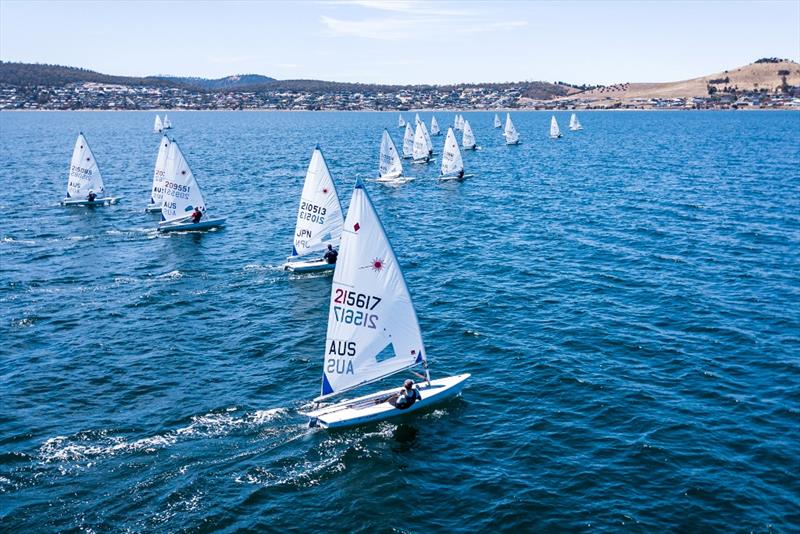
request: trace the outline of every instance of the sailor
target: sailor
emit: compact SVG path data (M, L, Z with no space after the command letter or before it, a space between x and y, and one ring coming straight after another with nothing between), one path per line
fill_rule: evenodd
M403 388L398 395L395 405L398 409L407 409L417 401L422 399L418 389L414 387L414 383L411 379L407 379L404 383Z
M335 264L337 260L338 256L338 251L334 250L331 244L327 244L327 250L323 257L327 262L329 264Z
M94 190L89 190L87 197L88 202L94 202L96 198L96 194L92 191Z
M195 207L193 212L190 217L191 217L193 223L196 224L200 221L203 215L199 207Z
M463 179L464 175L464 169L461 169L457 175L458 179Z

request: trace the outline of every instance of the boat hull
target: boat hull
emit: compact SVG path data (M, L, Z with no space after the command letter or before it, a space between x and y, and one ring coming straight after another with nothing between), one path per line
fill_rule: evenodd
M91 202L85 199L71 199L65 198L60 202L62 206L75 207L83 207L106 206L118 203L122 197L104 197L102 198L97 198Z
M506 145L511 146L515 145L519 145L520 143L520 141L519 140L511 142L507 141L506 140Z
M413 180L413 177L408 177L399 175L401 176L380 177L375 180L376 182L385 184L390 185L398 185L407 183Z
M440 176L439 179L441 181L462 181L466 179L475 176L472 174L464 174L464 175L460 177L456 175L450 175Z
M208 230L213 228L222 227L227 219L222 218L220 219L211 219L197 223L181 223L177 224L173 223L160 223L158 229L159 232L175 232L198 231Z
M328 263L325 259L317 259L319 260L297 261L287 261L283 266L284 270L298 273L321 272L335 269L335 264Z
M309 417L312 425L316 424L325 428L342 428L381 421L419 411L456 396L461 392L470 374L462 374L433 380L429 383L425 382L417 384L422 398L406 409L399 409L387 401L390 396L399 392L401 388L394 388L321 408L302 414Z
M159 204L149 204L145 209L146 212L150 213L157 212L161 212L162 210L161 205Z

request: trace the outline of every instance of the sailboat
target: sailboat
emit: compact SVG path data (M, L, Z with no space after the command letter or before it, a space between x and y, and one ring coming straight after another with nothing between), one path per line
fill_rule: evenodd
M465 121L464 124L462 140L462 145L465 150L476 150L477 148L475 138L470 125L468 121Z
M507 112L505 125L503 133L505 140L507 145L516 145L520 143L519 135L514 126L511 120L510 116Z
M495 129L496 128L500 128L502 127L502 123L500 118L497 113L496 115L495 113L493 125Z
M336 264L330 264L321 256L330 244L336 250L341 238L343 221L342 208L333 180L321 150L318 145L313 151L307 172L299 206L293 244L293 255L287 258L283 269L296 272L314 272L334 269ZM310 254L317 257L309 258Z
M582 127L580 123L577 118L575 113L572 113L570 118L569 127L571 131L575 131L582 130Z
M146 212L160 212L162 207L163 194L164 190L164 181L166 174L166 168L167 158L170 141L166 135L163 135L160 142L154 170L150 202L145 209Z
M163 129L163 124L159 115L157 114L155 118L153 131L155 132L153 133L161 133Z
M333 276L326 341L324 350L321 394L315 400L317 408L303 414L309 417L310 426L338 428L379 421L420 410L459 394L470 375L464 374L431 380L417 316L398 260L361 180L357 180L344 226L339 256ZM416 385L421 398L403 409L397 405L398 387L320 407L321 402L420 365L426 374L416 374L424 380Z
M431 156L433 155L433 147L431 137L428 131L427 127L424 122L420 121L419 120L418 124L422 131L426 144L428 151L428 155Z
M424 124L420 122L416 124L416 128L413 143L413 149L412 153L413 159L413 163L420 164L427 164L430 160L430 156L427 143L423 132Z
M452 128L448 128L448 130L445 141L440 174L440 180L462 180L468 176L464 176L464 168L462 156Z
M401 113L398 118L398 128L404 128L406 125L407 124L405 120L402 115Z
M170 143L168 150L162 205L162 219L157 229L161 232L205 230L222 226L225 222L225 218L211 219L205 219L206 206L201 190L183 154L179 148L177 142L173 139ZM204 216L198 223L192 222L191 215L195 208L199 208Z
M458 114L456 114L454 121L454 129L457 130L461 130L463 127L463 118Z
M114 197L106 194L102 177L94 156L82 132L78 136L74 147L69 170L66 197L60 202L64 206L103 206L117 203L121 197ZM89 194L94 194L94 200L89 200Z
M554 115L551 118L550 131L550 135L549 133L550 138L555 139L562 137L558 124Z
M384 130L382 137L380 150L379 163L379 176L376 181L387 183L404 183L412 178L402 177L403 169L401 159L397 151L394 143L387 130Z
M406 123L405 127L405 131L403 141L403 159L409 159L413 157L414 130L411 128L410 123Z
M431 121L430 135L435 136L439 136L441 133L440 129L436 120L435 116L432 116Z
M172 126L170 121L167 115L165 114L163 121L163 129L172 129Z

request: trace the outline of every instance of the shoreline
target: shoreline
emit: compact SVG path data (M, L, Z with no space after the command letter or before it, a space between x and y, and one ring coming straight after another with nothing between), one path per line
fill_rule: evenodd
M50 109L0 109L0 113L72 113L76 112L121 113L168 113L219 112L232 113L247 112L270 113L390 113L394 114L413 113L462 113L475 112L498 113L543 112L547 113L566 112L580 113L595 112L694 112L702 111L717 112L780 111L800 111L800 107L744 107L740 108L715 108L693 109L671 108L639 108L577 109L573 108L545 109L506 108L492 109L461 109L457 108L437 109L428 109L422 108L403 111L397 110L291 110L265 109L162 109L140 110L104 109L87 108L66 110Z

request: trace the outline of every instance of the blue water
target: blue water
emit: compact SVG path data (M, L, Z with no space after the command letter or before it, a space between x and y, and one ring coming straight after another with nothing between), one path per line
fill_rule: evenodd
M798 531L800 515L800 112L592 112L579 115L586 130L549 140L549 113L513 113L524 144L507 148L491 125L492 113L465 113L483 150L463 156L472 178L463 183L437 183L438 164L411 170L419 179L402 187L367 186L401 261L417 308L434 377L466 372L474 374L461 398L399 421L334 432L308 428L299 412L319 391L331 277L286 275L279 266L289 252L305 168L315 143L322 145L346 207L355 177L374 177L382 127L400 142L395 113L170 113L176 136L206 194L211 213L229 217L226 229L202 234L156 235L157 216L144 214L158 142L150 113L0 113L0 531L164 532L238 530L351 532L630 531ZM118 206L92 210L59 208L77 131L85 131L110 192L125 196ZM440 124L452 123L453 113L436 113ZM558 113L564 131L569 114Z

